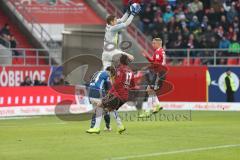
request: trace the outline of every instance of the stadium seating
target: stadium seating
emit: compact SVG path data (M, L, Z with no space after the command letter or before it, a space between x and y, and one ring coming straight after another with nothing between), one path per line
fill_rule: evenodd
M17 42L17 48L24 48L28 49L30 48L34 48L31 44L27 38L20 30L13 21L8 18L8 16L4 14L4 13L0 8L0 29L2 28L4 24L8 23L10 26L10 31L12 35L16 38ZM31 51L27 51L26 54L26 56L32 56L32 58L26 58L26 64L29 65L35 65L36 63L35 52ZM12 63L13 64L24 64L24 60L23 60L22 56L18 56L20 57L14 57ZM39 60L39 64L43 65L47 63L43 60Z
M238 63L239 59L235 58L229 58L227 62L228 65L237 65L239 62Z
M190 58L192 59L189 59L189 64L188 63L188 58L184 58L183 61L182 65L183 63L184 67L185 65L188 66L186 65L193 65L194 63L194 59Z
M195 59L193 64L197 66L201 65L201 59L199 58L195 58Z

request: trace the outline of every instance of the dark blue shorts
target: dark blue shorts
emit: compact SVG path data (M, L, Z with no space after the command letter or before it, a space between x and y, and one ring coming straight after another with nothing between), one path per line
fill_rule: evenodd
M102 98L106 96L106 92L103 90L101 90L93 88L89 88L89 98Z

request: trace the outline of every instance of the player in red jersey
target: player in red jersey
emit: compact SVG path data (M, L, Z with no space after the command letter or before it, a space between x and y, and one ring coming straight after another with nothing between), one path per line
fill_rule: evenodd
M145 75L146 80L148 84L147 88L148 96L148 106L143 114L139 115L139 117L148 117L152 114L150 113L156 113L163 108L159 106L161 105L160 104L158 98L158 97L155 92L155 90L159 89L160 86L161 88L164 73L155 69L158 68L159 70L159 66L162 66L166 64L166 57L164 49L162 47L162 40L159 38L154 38L152 41L152 46L155 51L151 58L148 54L144 53L144 55L152 65L151 66Z
M105 109L109 110L107 111L117 110L125 103L128 101L129 95L129 90L134 89L135 85L134 80L134 74L132 70L127 66L130 62L128 56L124 55L123 54L120 58L120 64L117 68L116 71L117 75L116 75L111 88L108 95L103 98L101 102L97 105L96 110L96 122L94 127L86 131L88 133L100 133L100 125L102 117L103 111ZM124 126L121 124L122 125L118 125L118 132L121 133L126 130Z
M166 58L164 49L162 47L162 40L159 38L154 38L152 41L152 47L153 47L155 51L152 57L149 57L149 55L145 53L144 54L144 55L148 60L150 63L164 65L166 64Z

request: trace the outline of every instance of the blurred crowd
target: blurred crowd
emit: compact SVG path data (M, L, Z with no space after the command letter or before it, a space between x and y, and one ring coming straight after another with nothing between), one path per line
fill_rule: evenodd
M20 86L47 86L48 84L44 81L42 81L37 78L33 80L28 76L27 75L24 79L24 81L20 83ZM49 85L52 86L57 86L70 85L69 82L66 81L64 75L59 75L61 76L57 76L53 78L53 82L52 80Z
M138 24L140 30L148 36L153 37L161 37L166 48L176 49L187 48L195 49L198 48L212 48L229 49L228 53L223 52L222 54L240 53L240 33L239 29L240 25L239 23L240 15L240 0L141 0L143 7L140 17L140 21ZM128 0L123 0L124 8L126 10ZM173 56L180 56L183 54L175 53L178 55L173 54ZM197 56L198 53L191 53Z
M30 77L28 76L27 75L24 79L24 81L20 83L20 86L47 86L47 82L46 84L45 82L40 80L37 78L36 79L32 81Z

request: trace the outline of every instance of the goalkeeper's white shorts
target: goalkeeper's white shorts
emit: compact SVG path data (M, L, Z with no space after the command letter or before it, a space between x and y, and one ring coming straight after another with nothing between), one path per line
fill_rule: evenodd
M127 54L127 53L122 51L118 49L114 49L113 51L103 51L102 56L103 68L104 70L108 67L112 65L113 59L114 56L122 54Z

